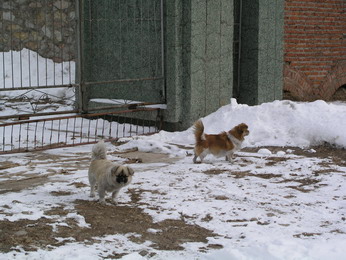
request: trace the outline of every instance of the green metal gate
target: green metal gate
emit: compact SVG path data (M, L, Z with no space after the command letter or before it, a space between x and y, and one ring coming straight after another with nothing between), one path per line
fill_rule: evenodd
M81 95L80 106L85 113L91 109L93 101L101 99L108 99L116 103L121 107L137 104L165 103L164 74L164 56L163 51L164 47L163 30L163 0L80 0L80 28L80 72Z

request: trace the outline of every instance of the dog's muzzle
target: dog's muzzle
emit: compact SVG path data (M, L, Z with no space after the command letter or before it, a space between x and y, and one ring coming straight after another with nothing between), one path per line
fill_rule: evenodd
M126 184L128 181L128 177L125 175L119 175L116 177L116 181L119 183L123 183Z

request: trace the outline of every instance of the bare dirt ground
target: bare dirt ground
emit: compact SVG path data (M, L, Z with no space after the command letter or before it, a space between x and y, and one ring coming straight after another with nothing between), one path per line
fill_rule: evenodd
M45 212L45 216L54 216L53 220L43 217L37 220L21 220L12 222L7 220L0 221L0 252L8 252L18 246L27 251L37 250L37 248L45 248L62 246L73 239L77 242L92 243L97 241L93 238L114 234L125 234L132 233L141 235L133 235L128 238L135 243L141 243L148 240L153 242L153 248L161 250L183 250L182 243L191 242L207 242L206 238L214 236L213 232L199 226L187 224L183 220L170 220L154 223L152 217L136 207L120 203L116 205L102 205L95 201L76 200L74 203L75 211L84 217L90 228L81 228L74 219L67 219L68 227L60 226L56 229L53 228L55 222L73 211L64 209L62 205ZM74 158L71 162L66 158L59 160L58 156L48 154L44 152L31 153L35 162L29 167L38 167L40 163L49 160L63 161L65 169L69 171L54 171L50 173L41 175L22 172L16 174L24 178L17 180L7 180L6 175L11 168L20 166L20 163L0 162L0 194L11 192L18 192L25 189L31 189L35 187L52 181L51 176L65 174L72 174L74 169L87 168L89 164L89 158L80 156L77 165ZM177 160L162 154L141 153L134 151L117 155L126 159L126 164L137 163L150 163L161 162L172 163ZM129 189L132 205L139 205L139 199L143 190L137 190ZM51 195L58 196L69 196L70 192L56 191ZM76 182L72 183L77 189L87 185L83 183ZM108 257L117 259L123 255L113 252ZM148 232L147 229L160 230L160 232ZM144 256L150 253L144 251L139 253ZM67 239L64 241L56 240L57 237ZM218 245L209 245L209 247L218 247Z
M44 214L52 218L42 217L37 220L30 220L26 219L12 222L7 220L0 221L0 252L9 252L18 246L27 251L43 248L57 247L69 242L72 237L73 241L94 244L95 238L111 234L140 234L128 237L132 242L139 243L152 240L154 249L165 250L183 250L182 244L188 242L207 242L207 237L218 236L211 231L196 225L187 224L183 215L180 220L167 220L154 223L153 218L136 205L146 203L139 199L144 191L130 188L131 205L120 203L116 205L101 205L95 201L83 200L74 200L74 211L83 216L91 228L80 227L75 219L66 219L68 226L54 226L55 221L66 216L72 211L65 209L63 205L54 207ZM72 174L75 169L87 169L90 159L83 154L79 159L77 163L73 160L64 159L66 171L52 171L46 174L31 174L24 172L16 173L22 177L20 181L7 179L6 174L14 167L18 167L21 163L14 163L4 162L0 164L0 193L18 192L24 189L29 189L52 181L51 176L63 174ZM316 152L312 153L311 148L303 149L292 147L294 154L309 157L330 158L335 165L346 166L346 150L327 146L312 147ZM130 163L150 163L157 162L174 163L175 159L170 158L166 155L134 152L119 154ZM43 152L31 153L35 162L29 167L37 167L41 162L52 161L59 159L57 155L50 155ZM285 159L284 158L268 156L267 165L272 165ZM55 197L70 196L69 192L61 190L52 193ZM245 172L232 173L233 178L243 178L251 174ZM79 182L72 183L76 189L84 187L87 185ZM118 258L123 255L115 252L110 253L109 258ZM277 147L265 147L274 153L283 148ZM218 174L222 172L216 169L205 172L205 174ZM256 152L261 148L246 148L244 152ZM223 246L216 244L210 244L206 247L217 249ZM141 255L150 257L152 253L142 250ZM302 186L310 184L315 180L306 179ZM159 232L148 232L148 229L159 230ZM263 178L271 178L272 176L256 176ZM201 252L209 249L200 247ZM327 174L324 172L315 172L315 174ZM66 238L66 240L56 239L57 238ZM0 213L4 212L0 207Z

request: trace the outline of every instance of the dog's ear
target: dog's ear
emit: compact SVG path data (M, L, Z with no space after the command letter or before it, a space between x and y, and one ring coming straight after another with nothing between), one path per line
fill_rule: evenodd
M128 169L128 171L131 176L134 175L134 171L131 167L127 167Z
M111 173L113 175L117 175L118 174L118 170L120 166L121 165L117 165L113 167L112 166Z
M238 124L237 130L239 134L242 134L247 131L248 127L246 124L242 123L239 125Z

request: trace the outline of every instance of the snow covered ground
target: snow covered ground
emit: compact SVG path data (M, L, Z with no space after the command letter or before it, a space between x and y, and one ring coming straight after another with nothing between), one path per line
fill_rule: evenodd
M192 164L193 142L192 128L182 132L170 133L163 131L155 135L121 140L129 142L121 146L107 145L110 159L130 165L136 170L133 183L120 192L118 205L100 206L90 198L87 176L91 145L53 150L42 152L0 156L0 194L0 230L1 259L100 259L116 255L126 259L344 259L344 246L346 242L346 182L346 152L346 104L318 101L310 103L300 103L288 101L277 101L256 106L239 105L232 99L231 104L202 119L207 133L216 133L229 129L241 122L248 123L250 132L242 150L231 164L220 158L207 157L203 164ZM317 146L327 143L341 149L322 153ZM169 220L182 226L175 231L165 224ZM176 246L165 248L160 241L166 239ZM98 217L110 221L104 226ZM104 233L96 232L103 227ZM11 224L14 231L7 230Z

